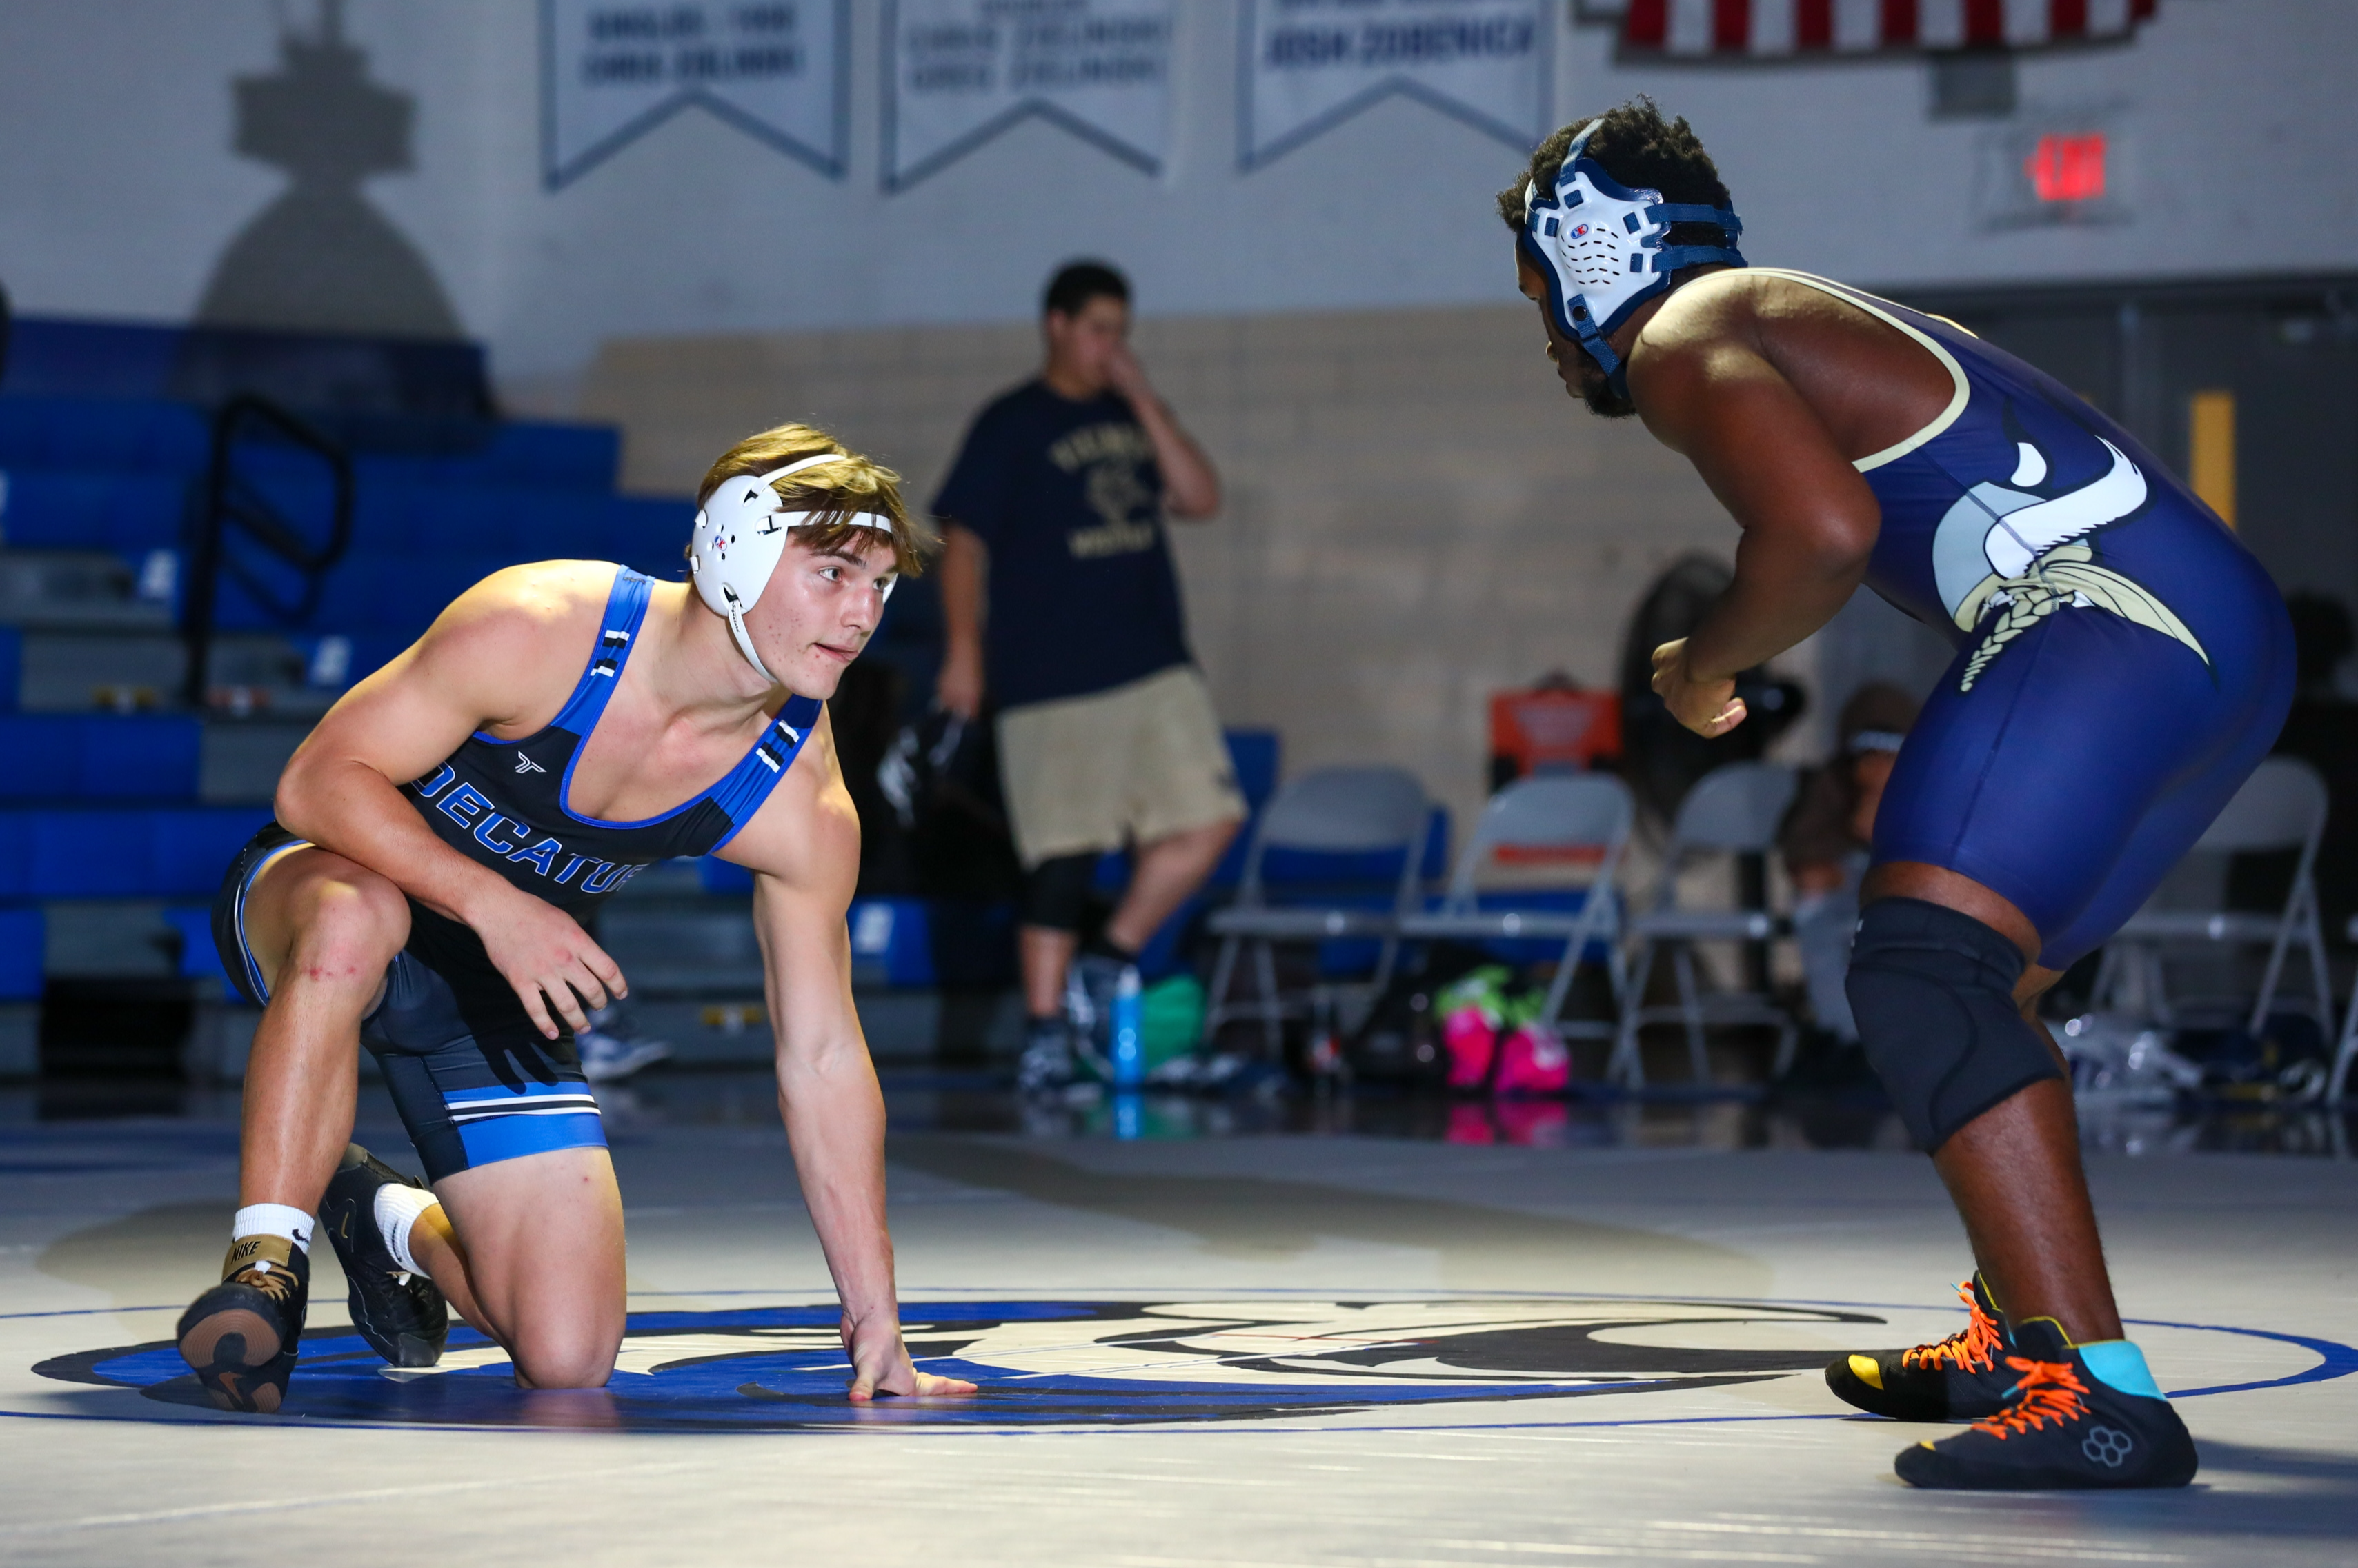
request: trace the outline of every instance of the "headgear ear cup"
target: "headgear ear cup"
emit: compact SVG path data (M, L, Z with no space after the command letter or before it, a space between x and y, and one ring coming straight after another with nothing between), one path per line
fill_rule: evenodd
M765 680L777 683L757 654L743 622L743 613L758 602L782 555L787 532L822 514L784 511L774 487L777 481L814 466L849 460L849 453L826 453L806 458L757 476L734 476L716 487L698 512L693 530L689 560L692 579L706 607L727 619L738 650ZM890 517L864 512L849 519L853 525L892 534ZM888 599L893 583L883 589Z
M1526 185L1525 222L1518 246L1547 282L1551 313L1562 332L1575 339L1606 373L1616 393L1627 397L1626 368L1606 341L1640 303L1670 289L1671 275L1680 268L1714 263L1747 265L1735 245L1742 226L1732 208L1665 201L1659 190L1623 187L1585 151L1600 121L1591 123L1570 145L1551 192ZM1728 242L1725 246L1665 245L1668 229L1679 222L1707 222L1719 227Z

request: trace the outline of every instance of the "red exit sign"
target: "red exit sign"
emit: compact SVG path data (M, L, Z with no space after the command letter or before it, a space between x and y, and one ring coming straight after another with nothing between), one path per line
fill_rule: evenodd
M2045 203L2078 203L2097 200L2105 195L2107 137L2102 131L2075 134L2050 134L2040 136L2022 165L2039 201Z

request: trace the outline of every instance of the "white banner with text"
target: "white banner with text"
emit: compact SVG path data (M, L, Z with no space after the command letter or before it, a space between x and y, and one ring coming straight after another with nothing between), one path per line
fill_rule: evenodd
M669 0L638 5L610 0L543 0L544 178L550 189L561 187L681 110L697 105L833 178L844 176L848 148L849 0Z
M1172 42L1177 10L1175 0L897 0L886 7L884 179L888 189L905 189L1025 119L1044 118L1148 173L1161 172L1169 132Z
M1264 166L1387 97L1398 94L1424 103L1520 148L1529 149L1547 135L1556 5L1552 0L1247 0L1239 56L1240 163L1249 169Z

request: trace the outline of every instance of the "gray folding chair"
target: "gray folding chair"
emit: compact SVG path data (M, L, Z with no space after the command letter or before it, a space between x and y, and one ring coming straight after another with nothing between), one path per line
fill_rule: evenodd
M1678 810L1651 908L1629 922L1637 957L1623 1003L1609 1075L1634 1088L1644 1085L1638 1033L1648 1023L1674 1021L1684 1024L1693 1083L1701 1087L1710 1082L1704 1031L1708 1024L1767 1024L1777 1028L1779 1043L1773 1072L1779 1076L1790 1069L1799 1038L1792 1018L1768 997L1756 992L1705 992L1698 986L1693 945L1705 941L1767 941L1782 928L1778 917L1765 907L1693 908L1679 903L1677 881L1690 861L1701 855L1766 854L1772 847L1798 785L1792 769L1749 761L1718 768L1693 785ZM1666 946L1671 952L1680 997L1676 1005L1648 1007L1642 1001L1657 956Z
M2265 759L2193 847L2190 855L2299 850L2293 882L2283 907L2274 914L2221 910L2142 909L2116 932L2104 949L2093 991L2098 1008L2125 1011L2125 994L2133 979L2143 992L2141 1012L2164 1027L2174 1024L2184 1004L2169 998L2164 965L2166 948L2267 946L2268 957L2244 1029L2256 1038L2276 1002L2288 954L2298 945L2309 968L2313 1005L2320 1028L2331 1028L2330 982L2313 872L2330 805L2325 783L2310 763L2282 754Z
M1602 944L1617 1006L1624 989L1617 877L1634 816L1631 795L1620 778L1600 773L1537 776L1510 783L1489 801L1454 871L1448 892L1437 911L1403 917L1399 929L1408 939L1562 939L1565 944L1539 1022L1560 1035L1611 1036L1615 1025L1606 1022L1563 1023L1560 1016L1577 970L1591 944ZM1477 885L1482 871L1502 849L1563 851L1595 849L1600 858L1579 910L1512 906L1493 899L1493 908L1481 908Z
M1316 771L1282 787L1264 808L1249 845L1236 903L1211 914L1207 928L1223 939L1212 980L1204 1033L1208 1039L1223 1023L1240 1017L1259 1017L1271 1054L1279 1049L1289 1005L1279 993L1273 947L1280 942L1310 943L1346 937L1376 937L1382 943L1374 985L1380 991L1397 962L1400 918L1415 906L1430 806L1420 781L1403 770L1389 767L1338 767ZM1375 910L1314 902L1272 903L1262 877L1264 856L1271 849L1332 853L1401 852L1402 862L1390 909ZM1249 1002L1230 1002L1228 992L1238 954L1249 945L1252 952L1257 995Z

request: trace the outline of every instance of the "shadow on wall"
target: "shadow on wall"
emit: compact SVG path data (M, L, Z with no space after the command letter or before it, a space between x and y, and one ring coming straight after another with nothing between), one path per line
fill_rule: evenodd
M415 99L367 81L367 56L343 38L342 0L321 0L317 30L308 36L290 27L280 35L281 67L274 75L234 79L238 117L233 151L284 168L293 183L231 243L215 267L196 314L202 324L330 332L449 338L463 336L455 313L423 254L361 194L362 182L375 175L410 170Z

